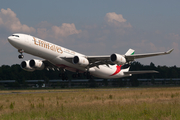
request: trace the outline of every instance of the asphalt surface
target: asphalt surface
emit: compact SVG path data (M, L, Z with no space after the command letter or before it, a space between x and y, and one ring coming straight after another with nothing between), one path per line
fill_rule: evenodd
M97 91L117 91L132 90L136 90L145 89L149 89L147 88L130 88L126 87L128 88L123 88L117 89L119 88L115 89L117 88L112 89L114 88L106 89L91 89L87 90L89 89L80 90L76 89L78 90L61 90L57 91L59 90L55 91L49 91L51 90L47 91L48 90L44 91L40 90L39 91L37 90L34 92L21 92L20 89L17 93L17 91L6 91L8 92L4 91L6 92L0 92L0 95L11 94L31 94L46 93L61 93L68 92L66 93L71 92L84 92L95 91L99 92Z

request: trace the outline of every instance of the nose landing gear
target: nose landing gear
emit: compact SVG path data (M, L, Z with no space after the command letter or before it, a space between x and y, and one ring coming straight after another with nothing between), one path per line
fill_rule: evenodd
M21 49L20 49L17 51L21 54L17 57L20 59L23 59L24 57L22 53L25 51Z

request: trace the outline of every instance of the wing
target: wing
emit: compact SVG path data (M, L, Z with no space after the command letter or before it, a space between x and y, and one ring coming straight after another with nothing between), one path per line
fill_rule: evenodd
M125 75L135 74L139 74L152 73L160 73L158 71L150 70L146 71L132 71L124 72Z
M139 54L129 55L125 55L126 61L134 61L134 59L137 59L142 58L155 56L162 55L170 54L174 49L171 49L171 50L164 52L151 53Z
M130 49L129 49L125 55L123 55L125 58L127 62L134 61L136 59L142 58L155 56L169 54L174 50L172 48L171 50L164 52L151 53L139 54L134 54L134 50ZM113 64L110 60L110 55L106 55L102 56L82 56L86 58L87 58L89 62L89 66L88 66L89 68L92 67L96 66L97 67L100 65L105 65L109 66L109 64ZM61 58L67 61L72 63L72 61L73 57L63 57L65 58Z

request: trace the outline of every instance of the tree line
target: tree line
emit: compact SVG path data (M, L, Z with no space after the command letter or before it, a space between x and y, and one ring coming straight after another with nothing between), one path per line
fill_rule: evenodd
M51 70L47 71L48 70L38 70L31 72L26 71L22 69L21 69L20 65L16 64L11 66L7 65L2 65L0 68L0 80L15 80L21 82L19 81L30 80L47 80L60 79L59 75L60 71L54 70L56 71ZM151 65L144 65L138 62L134 62L131 64L130 71L143 70L155 70L159 72L158 74L150 74L132 75L135 76L137 78L142 78L151 79L153 75L154 78L180 78L180 68L175 66L167 67L169 66L156 66L152 63L149 64ZM73 79L72 76L74 73L67 71L66 72L66 73L69 79ZM82 79L85 79L82 74Z

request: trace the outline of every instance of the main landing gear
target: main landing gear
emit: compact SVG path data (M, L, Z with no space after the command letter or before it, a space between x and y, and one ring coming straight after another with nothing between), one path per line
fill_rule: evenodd
M68 76L65 70L66 69L62 69L60 74L59 75L60 78L64 81L64 80L68 80ZM75 79L82 78L82 74L77 71L76 73L72 75L72 78ZM87 71L83 73L85 74L84 75L86 79L92 79L92 76L89 71ZM83 76L83 78L84 78L84 77Z
M74 74L73 73L72 78L76 79L74 78L81 78L82 76L83 75L78 72ZM92 77L90 73L90 72L87 71L87 72L82 73L84 74L84 75L87 79L91 79Z
M65 68L64 70L63 68L62 73L59 74L59 77L61 77L63 81L66 80L68 80L68 77L65 71Z
M68 80L68 76L64 73L60 73L59 76L60 77L61 77L63 81L66 80Z
M72 75L72 78L77 79L75 78L80 78L81 76L81 74L77 71L76 73Z
M21 49L20 49L17 51L21 54L17 57L20 59L23 59L24 57L22 53L25 51Z
M84 77L85 75L87 79L92 79L92 76L89 71L85 72L84 73Z

